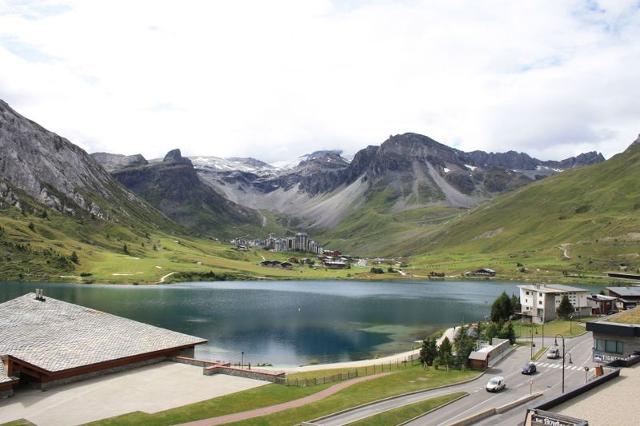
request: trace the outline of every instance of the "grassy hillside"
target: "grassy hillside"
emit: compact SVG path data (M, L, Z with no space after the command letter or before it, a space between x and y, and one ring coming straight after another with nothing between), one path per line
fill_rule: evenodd
M434 205L426 207L415 206L411 209L402 211L395 211L394 207L399 197L390 190L376 189L367 194L367 198L364 204L350 214L338 226L314 236L327 247L339 249L350 254L366 256L389 256L414 254L424 247L424 239L436 230L444 223L460 214L461 210L456 208Z
M193 280L256 279L318 279L359 277L367 278L367 268L338 271L317 270L297 265L291 270L264 267L259 264L263 258L284 260L292 255L285 253L274 254L262 250L238 251L231 246L212 239L198 238L177 232L173 233L140 227L134 228L90 218L74 218L49 210L35 210L31 213L23 213L13 207L0 210L0 280L48 280L87 283L99 282L110 283L151 283Z
M571 274L586 274L619 268L622 264L632 271L640 267L640 145L635 144L626 151L603 163L567 171L497 198L461 215L433 234L422 246L423 255L416 257L415 262L424 266L451 271L480 266L495 266L500 271L525 276L534 272L556 276L564 272ZM516 271L524 266L528 272Z

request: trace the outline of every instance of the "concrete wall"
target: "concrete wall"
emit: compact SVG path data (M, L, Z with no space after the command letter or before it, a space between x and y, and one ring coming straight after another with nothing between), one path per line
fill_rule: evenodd
M9 383L11 384L4 384L0 385L0 399L4 399L9 397L13 395L13 383Z
M493 338L491 343L494 348L489 352L488 361L489 368L499 361L508 353L511 346L509 339L503 339Z
M258 380L269 381L275 383L280 381L285 378L285 373L279 372L272 372L256 370L241 369L219 365L214 365L216 366L205 367L203 373L205 375L223 374L228 375L248 378Z

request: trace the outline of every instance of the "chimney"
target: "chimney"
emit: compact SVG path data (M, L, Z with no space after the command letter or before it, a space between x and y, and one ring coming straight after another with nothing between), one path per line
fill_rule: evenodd
M36 295L35 299L39 301L45 301L44 294L44 293L43 289L36 289Z

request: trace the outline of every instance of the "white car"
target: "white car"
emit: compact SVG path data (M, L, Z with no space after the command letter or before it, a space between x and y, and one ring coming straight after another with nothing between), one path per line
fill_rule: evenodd
M553 346L548 350L547 355L546 354L547 359L556 359L560 358L560 352L558 347L557 346Z
M487 384L485 389L489 392L498 392L506 388L505 380L504 377L500 376L496 376L492 378L491 378Z

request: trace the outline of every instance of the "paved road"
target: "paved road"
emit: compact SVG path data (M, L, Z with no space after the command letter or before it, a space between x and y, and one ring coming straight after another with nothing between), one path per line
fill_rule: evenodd
M561 373L562 360L549 360L542 358L538 363L538 373L533 376L521 375L520 370L530 357L530 347L519 347L480 378L471 382L442 389L421 392L416 394L395 398L340 414L317 423L328 426L343 425L358 420L395 408L421 401L433 397L460 391L467 391L470 395L429 415L410 423L412 425L443 425L463 418L489 408L504 405L530 393L530 380L534 380L531 386L533 392L544 392L543 398L560 393ZM584 365L591 365L591 356L592 338L590 333L587 334L567 341L567 353L571 354L573 364L568 364L569 355L566 356L567 362L565 372L565 390L579 386L585 381ZM521 422L524 418L523 408L519 407L501 415L495 416L481 423L487 425L505 424L512 425ZM485 385L489 378L496 375L504 376L507 384L507 390L496 394L490 394L485 391ZM547 337L545 343L549 344L550 340Z

